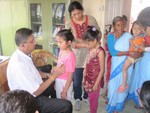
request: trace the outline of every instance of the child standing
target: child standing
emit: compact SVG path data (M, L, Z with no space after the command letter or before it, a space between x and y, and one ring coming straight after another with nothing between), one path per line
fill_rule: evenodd
M74 38L74 37L71 32L70 30L65 29L60 31L59 31L56 36L56 40L59 48L60 48L60 50L57 62L57 66L63 64L65 64L66 68L64 73L56 79L55 83L56 87L56 94L57 98L68 99L66 100L71 100L71 98L73 86L72 84L73 74L75 70L75 65L76 61L74 53L71 48L71 44Z
M130 40L130 46L129 51L134 52L138 52L142 53L143 52L144 44L145 46L145 41L143 37L142 36L142 28L141 24L137 21L136 20L133 24L132 29L133 38L131 39ZM124 92L128 87L127 80L127 75L128 77L127 72L127 71L131 64L134 64L138 59L133 58L129 56L128 55L127 59L126 59L123 67L122 70L123 75L122 84L119 86L118 91L120 93Z
M86 62L86 66L84 70L83 83L83 85L85 89L88 94L90 106L90 113L97 113L98 101L100 90L101 85L104 81L103 80L104 71L105 67L105 54L104 50L100 45L99 39L101 38L99 31L93 26L88 26L87 31L84 33L83 38L89 46L90 47L88 57Z

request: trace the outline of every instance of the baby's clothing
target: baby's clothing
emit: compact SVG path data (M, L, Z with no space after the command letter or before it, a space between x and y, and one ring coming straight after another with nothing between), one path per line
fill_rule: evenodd
M141 36L137 36L139 37L134 37L133 42L134 45L137 46L142 45L140 44L146 45L144 44L145 42L145 41L143 37ZM139 60L139 58L135 58L128 56L129 61L133 64ZM136 50L131 46L130 45L129 51L134 52L140 52L140 53L144 51L140 48L138 48L138 51L134 51Z
M139 60L139 58L134 58L129 56L127 57L129 61L133 64Z
M136 46L138 46L142 44L144 45L145 41L143 37L141 36L133 38L133 44ZM131 45L129 51L134 52L136 51L134 49ZM143 51L140 47L137 52L143 52Z
M150 45L150 36L144 36L145 42L146 45Z

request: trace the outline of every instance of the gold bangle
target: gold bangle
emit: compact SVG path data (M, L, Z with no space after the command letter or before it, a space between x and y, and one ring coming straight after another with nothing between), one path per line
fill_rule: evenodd
M48 77L53 81L54 81L54 78L51 76Z

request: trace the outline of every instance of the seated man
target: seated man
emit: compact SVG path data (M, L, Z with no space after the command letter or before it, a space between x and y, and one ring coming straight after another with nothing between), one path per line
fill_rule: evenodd
M29 92L22 90L16 90L12 91L9 91L0 96L0 113L39 113L38 110L39 110L38 105L36 101L36 100L33 95L32 96Z
M25 90L27 91L35 97L40 108L40 113L72 113L72 103L66 100L49 98L50 93L49 87L54 80L64 72L66 66L62 65L57 68L57 71L53 72L45 82L43 82L41 77L38 71L34 65L32 60L29 55L30 55L33 50L34 50L36 42L34 38L32 30L31 30L27 28L21 28L17 30L15 36L15 42L17 46L17 49L10 58L7 70L7 75L8 83L10 90L17 90L15 89Z

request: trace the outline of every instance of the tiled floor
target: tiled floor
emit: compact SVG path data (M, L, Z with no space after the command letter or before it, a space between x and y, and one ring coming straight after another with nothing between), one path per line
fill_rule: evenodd
M133 101L128 101L125 105L125 110L124 108L123 112L120 113L145 113L144 110L138 110L134 108L135 104L134 105ZM105 100L103 98L104 93L103 92L100 96L99 100L99 104L98 111L97 113L107 113L105 109L106 107ZM82 102L81 107L82 108L78 111L75 111L74 109L73 113L91 113L87 111L89 111L89 107L86 103ZM72 104L74 105L74 100L72 100Z

